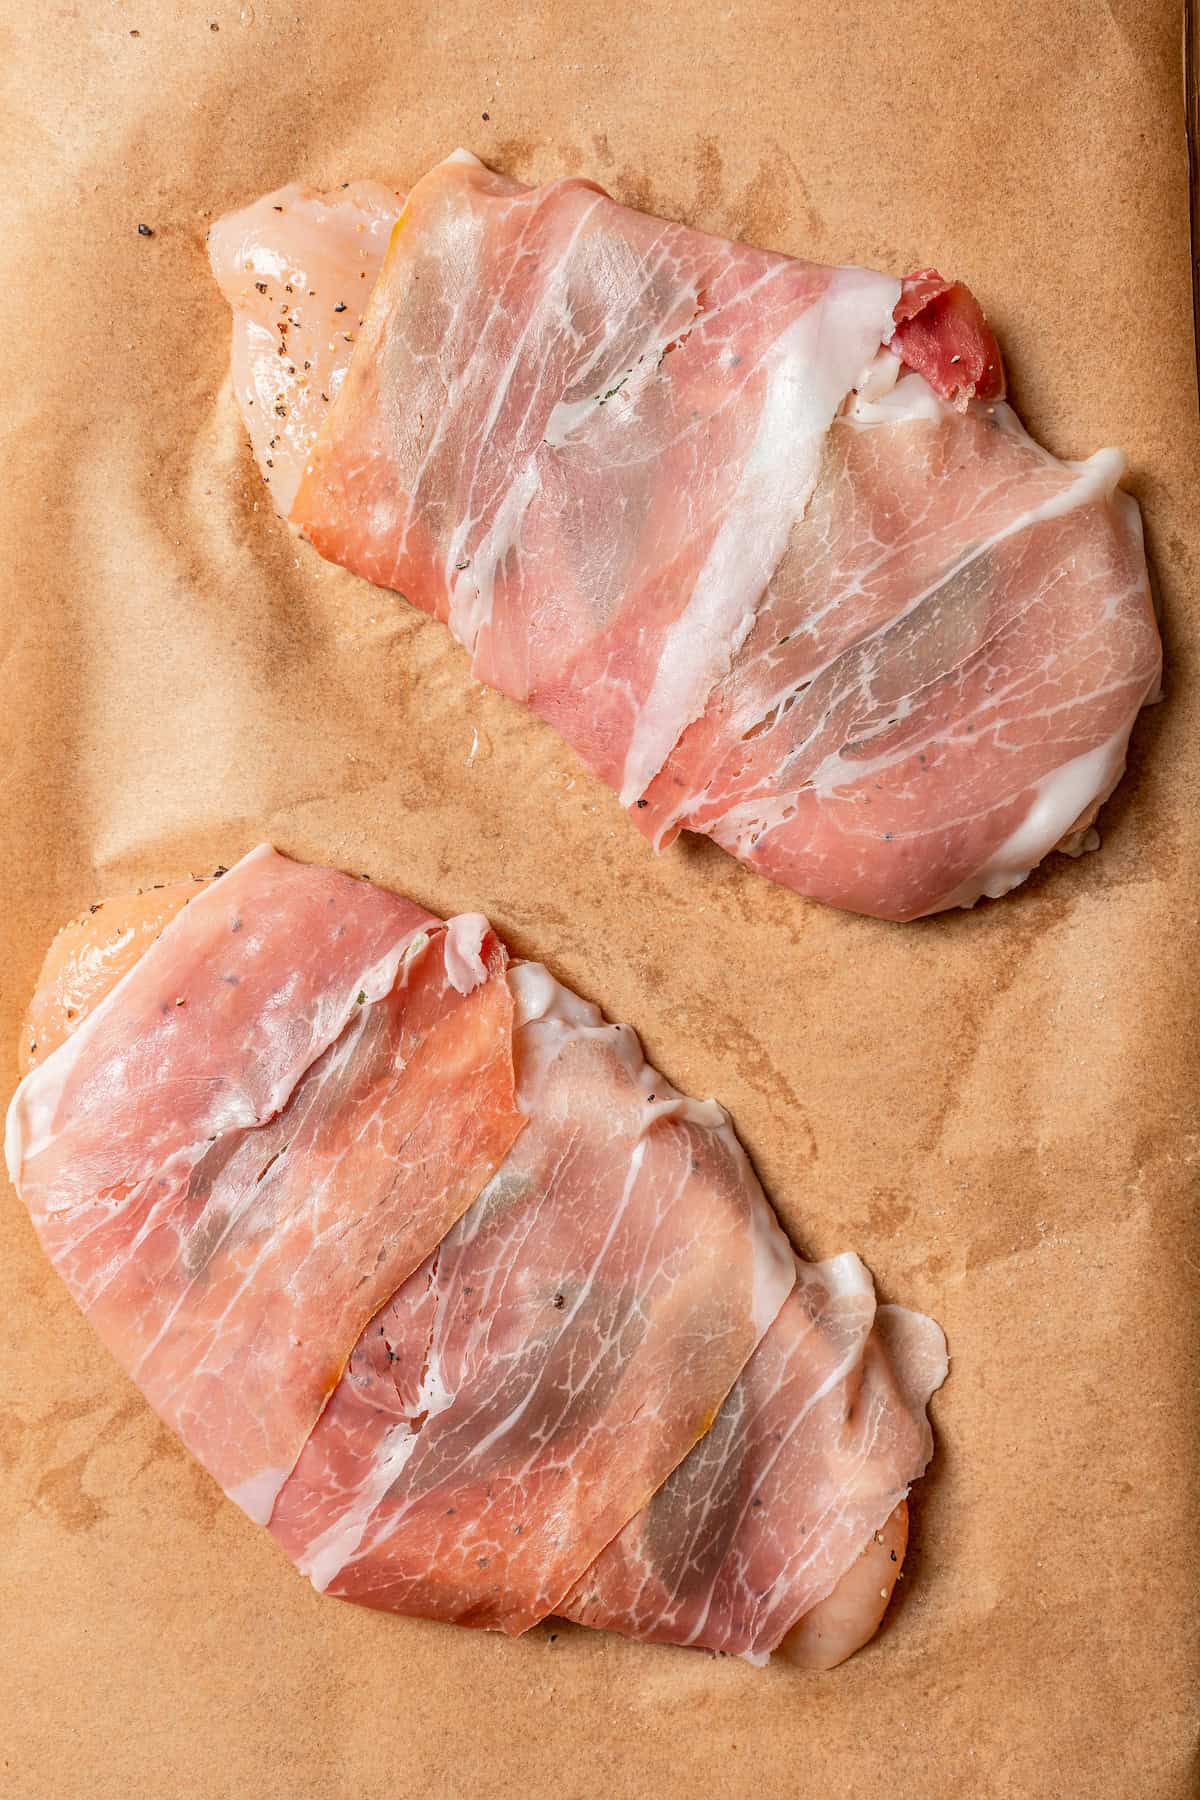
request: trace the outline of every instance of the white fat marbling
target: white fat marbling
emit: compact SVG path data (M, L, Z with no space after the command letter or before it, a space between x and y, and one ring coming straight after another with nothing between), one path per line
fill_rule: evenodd
M683 731L702 711L714 678L727 669L753 623L763 591L816 484L826 434L845 397L889 332L900 287L894 279L855 268L836 270L823 297L787 327L765 359L766 379L757 431L735 495L684 608L665 634L652 687L641 707L625 759L620 795L623 806L632 807L650 784Z
M981 897L998 899L1020 885L1051 851L1058 847L1084 813L1098 805L1112 792L1123 773L1129 732L1125 725L1109 741L1053 770L1037 786L1033 803L1021 824L994 852L985 864L931 911L973 906ZM1086 828L1076 835L1080 845L1070 853L1079 854L1100 842L1096 833L1088 846Z

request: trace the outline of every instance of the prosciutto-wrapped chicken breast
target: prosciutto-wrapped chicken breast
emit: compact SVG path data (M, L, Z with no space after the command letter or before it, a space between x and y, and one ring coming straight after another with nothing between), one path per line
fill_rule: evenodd
M721 1107L686 1099L644 1061L636 1039L531 962L513 963L479 914L443 921L368 882L292 862L264 845L220 877L97 904L53 945L25 1025L24 1077L7 1114L7 1166L48 1255L101 1337L194 1456L323 1591L387 1610L519 1633L553 1613L649 1640L826 1665L873 1634L904 1552L906 1494L932 1454L926 1403L946 1373L944 1339L930 1319L876 1303L870 1277L855 1255L802 1264L786 1241Z
M325 195L288 187L221 221L210 234L211 263L234 314L234 390L276 507L319 551L444 620L470 656L472 672L554 725L660 848L685 829L706 833L749 867L825 903L898 921L1007 892L1056 846L1077 849L1122 772L1133 719L1158 688L1161 658L1135 502L1117 486L1125 463L1114 449L1071 464L1041 450L1005 403L1001 353L970 291L928 269L906 278L816 264L717 239L625 208L582 179L528 189L459 151L418 182L404 202L373 183Z

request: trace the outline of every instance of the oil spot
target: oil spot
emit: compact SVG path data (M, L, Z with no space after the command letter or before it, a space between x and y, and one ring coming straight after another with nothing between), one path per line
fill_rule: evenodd
M105 1515L105 1509L82 1485L91 1454L85 1450L64 1464L45 1472L35 1491L37 1501L53 1513L66 1530L76 1533L92 1529Z
M584 169L586 158L581 148L571 140L565 140L558 145L557 154L559 172L566 177L578 176Z
M163 1430L163 1444L148 1461L169 1461L173 1469L174 1483L171 1499L172 1510L178 1510L181 1515L206 1525L214 1522L226 1508L226 1497L214 1479L185 1452L176 1439Z
M530 172L530 167L535 151L535 146L530 139L518 136L511 136L500 141L496 147L491 161L497 169L518 179L526 179Z
M102 1445L110 1442L120 1434L126 1426L135 1421L139 1421L145 1416L146 1406L140 1394L132 1393L119 1404L98 1432L94 1441L95 1445Z
M714 1011L710 1002L688 1002L667 1012L667 1018L685 1034L696 1035L721 1045L751 1087L778 1106L790 1132L794 1130L800 1134L804 1159L811 1164L819 1160L819 1147L808 1113L795 1089L779 1067L774 1057L754 1035L732 1014Z
M1179 533L1171 533L1167 546L1172 564L1186 577L1190 577L1193 569L1193 557L1192 552Z
M765 924L782 932L791 951L800 949L806 936L819 927L821 909L785 887L763 880L756 872L744 868L713 846L722 857L722 864L710 872L707 878L711 881L722 880L721 894L722 906L728 905L749 929L757 931Z
M664 984L664 972L661 965L652 960L648 960L642 964L640 974L642 988L649 993L658 993L662 991Z
M551 902L544 895L538 900L538 919L561 931L567 931L574 921L570 911ZM505 931L506 942L513 943L513 932Z
M696 188L695 213L701 217L711 214L719 206L723 192L723 160L717 139L711 136L701 136L698 141L696 156L697 182Z
M644 212L656 213L660 211L654 186L643 168L627 164L615 176L613 186L615 197L628 206Z
M972 933L979 948L978 972L972 984L961 991L955 1007L938 1023L943 1047L939 1061L945 1072L936 1093L930 1096L915 1144L918 1153L927 1157L940 1148L980 1055L996 1004L1014 985L1041 937L1061 924L1075 903L1071 892L1039 893L1041 871L1034 871L1033 887L972 912L945 913L914 922L918 931L952 935Z
M865 1228L876 1238L894 1237L899 1238L914 1216L914 1205L899 1190L880 1186L869 1194Z
M825 222L814 204L807 183L794 158L777 143L771 142L759 159L757 171L745 187L731 215L730 229L737 235L769 248L786 247L793 253L815 256L825 236Z
M786 231L792 210L793 192L780 157L761 157L757 172L740 196L735 217L736 235L757 244L768 245L778 242Z
M101 1410L103 1403L102 1399L92 1398L73 1400L62 1398L44 1415L35 1422L35 1428L39 1434L49 1437L59 1434L65 1425L88 1417Z
M0 1412L0 1468L9 1469L14 1468L29 1429L25 1423L14 1411Z
M596 159L605 166L611 165L613 158L607 133L601 131L592 134L592 141L593 149Z

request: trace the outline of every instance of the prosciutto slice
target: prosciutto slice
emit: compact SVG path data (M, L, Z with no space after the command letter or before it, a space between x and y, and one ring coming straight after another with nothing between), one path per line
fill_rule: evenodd
M42 1243L81 1309L187 1447L256 1522L265 1523L363 1325L473 1201L520 1131L510 1055L511 1001L496 940L472 982L455 986L448 928L408 901L331 871L304 868L263 847L190 902L66 1042L22 1081L7 1116L6 1157Z
M1132 720L1158 687L1160 654L1135 503L1118 489L1124 459L1112 450L1075 465L1041 451L1002 400L1003 370L995 340L970 290L927 269L903 281L855 268L833 269L727 242L623 208L585 180L527 189L458 152L415 185L381 253L391 203L285 189L215 227L209 249L234 315L238 396L278 509L326 556L401 594L451 626L480 678L527 705L571 743L661 849L683 828L705 832L751 867L830 904L900 920L1007 891L1059 843L1074 846L1122 772ZM331 365L318 395L313 357L295 357L297 331L317 333ZM350 324L339 333L321 309L335 292ZM298 321L275 341L281 303Z
M443 922L370 884L292 863L264 846L221 877L99 906L51 950L23 1049L31 1065L8 1112L7 1163L46 1250L100 1334L190 1449L323 1591L385 1609L518 1633L557 1610L637 1636L763 1656L829 1602L851 1617L843 1656L871 1635L882 1608L858 1597L861 1553L883 1527L903 1552L902 1502L931 1452L924 1405L946 1371L940 1331L917 1318L909 1341L890 1331L857 1258L797 1264L721 1107L686 1099L644 1061L636 1039L532 963L512 964L480 915Z
M831 1593L864 1545L882 1530L933 1453L924 1407L946 1372L944 1339L933 1321L896 1307L877 1308L871 1278L857 1257L848 1253L821 1264L799 1264L796 1287L750 1362L709 1434L590 1568L561 1609L571 1618L647 1640L696 1645L764 1662L799 1621Z

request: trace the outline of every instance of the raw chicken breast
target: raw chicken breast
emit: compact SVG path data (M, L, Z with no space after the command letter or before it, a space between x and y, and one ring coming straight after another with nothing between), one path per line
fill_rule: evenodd
M1004 403L1000 352L970 291L928 269L903 282L856 268L833 269L726 242L631 211L582 180L529 190L458 152L417 183L404 206L356 341L334 402L320 421L298 400L286 474L271 470L276 506L326 556L398 592L448 624L471 656L473 672L555 725L661 848L682 828L706 832L743 862L802 893L863 913L902 920L1008 891L1059 843L1073 846L1121 775L1133 719L1159 686L1160 654L1136 506L1118 487L1124 460L1113 450L1073 465L1040 450ZM353 285L383 252L382 212L347 196L255 206L213 232L213 266L244 330L245 288L231 249L258 232L281 266L328 230L327 292ZM243 410L263 461L262 412ZM275 401L290 431L291 401Z
M367 304L403 203L393 192L374 182L353 182L326 196L294 183L219 221L209 234L210 257L233 313L232 384L260 468L278 510L286 517L327 412L341 388Z
M18 1050L21 1075L48 1056L73 1031L116 982L133 967L178 911L207 884L202 880L191 879L166 886L161 885L112 901L94 903L88 912L59 932L46 955L37 990L27 1011Z

